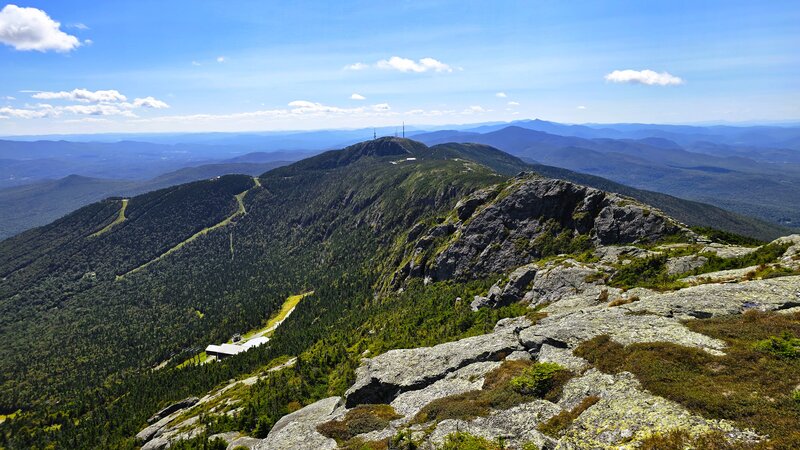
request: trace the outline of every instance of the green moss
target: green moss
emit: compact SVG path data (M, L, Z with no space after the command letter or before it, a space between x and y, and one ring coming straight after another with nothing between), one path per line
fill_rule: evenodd
M504 444L501 442L492 442L482 437L463 432L459 432L448 435L439 450L501 450L505 448Z

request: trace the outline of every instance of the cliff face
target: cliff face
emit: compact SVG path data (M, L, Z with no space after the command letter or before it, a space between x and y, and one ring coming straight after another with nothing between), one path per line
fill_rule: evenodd
M460 201L448 218L424 231L421 227L410 232L405 258L407 262L401 267L399 276L421 276L436 280L473 278L502 273L539 258L553 254L587 250L598 245L603 245L653 242L670 235L689 232L684 227L659 211L630 199L595 189L560 180L549 179L537 176L523 175L507 184L479 191Z

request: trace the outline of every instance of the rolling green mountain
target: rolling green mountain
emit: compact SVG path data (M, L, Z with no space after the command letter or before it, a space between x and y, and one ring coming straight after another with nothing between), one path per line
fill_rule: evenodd
M513 156L483 145L444 144L431 147L407 139L383 138L332 151L255 176L233 175L166 188L128 199L112 198L86 206L50 224L0 242L0 402L0 415L20 411L15 419L0 425L0 446L22 448L56 443L59 447L135 447L132 437L158 408L183 397L202 394L223 381L257 370L275 358L311 352L317 365L296 364L297 379L255 401L242 419L258 434L266 433L286 410L291 395L304 401L342 390L351 382L357 360L344 337L365 333L364 320L373 320L384 339L383 349L431 343L480 332L511 311L472 313L466 303L451 304L453 298L473 296L487 287L485 279L453 284L445 280L419 296L388 291L382 281L410 258L407 246L425 228L436 238L436 224L445 222L460 199L488 187L507 186L511 175L529 166ZM288 295L315 291L301 302L270 344L217 364L178 366L206 345L259 326L280 309ZM586 247L587 216L570 210L527 226L538 235L553 237L557 244L534 242L530 255L538 257ZM553 182L593 199L599 194L561 182ZM641 221L662 217L642 208L637 206ZM628 200L608 200L625 212ZM575 237L557 221L563 215ZM668 225L658 237L679 229ZM385 336L381 330L402 323ZM489 227L502 235L502 227Z
M9 237L31 228L49 223L78 208L111 196L127 197L171 186L228 174L241 174L256 175L288 163L281 161L259 163L231 163L209 164L193 167L189 167L163 174L148 180L126 180L93 178L76 175L72 175L56 180L47 180L0 190L0 240Z
M606 133L587 127L537 123L529 125L540 129L524 128L525 122L517 126L478 128L474 131L441 131L414 136L429 145L445 142L476 142L492 146L529 161L602 177L635 188L658 192L705 203L791 228L798 228L800 205L800 152L791 148L757 147L752 137L764 136L754 131L750 135L741 130L725 139L711 132L717 128L704 130L710 134L685 136L659 132L655 127L649 136L646 128L637 128L633 139L622 133ZM591 138L578 137L585 134L577 130L586 131ZM786 137L797 130L786 129ZM736 146L727 142L742 142ZM599 137L610 135L616 138Z

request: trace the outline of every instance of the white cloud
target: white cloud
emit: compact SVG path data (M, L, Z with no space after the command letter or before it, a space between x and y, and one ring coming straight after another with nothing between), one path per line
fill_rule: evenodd
M577 109L580 110L586 110L587 108L587 107L583 105L581 105L577 106Z
M15 118L28 119L41 118L50 115L49 109L40 109L36 110L28 109L19 109L4 107L0 109L0 117L7 119L10 118Z
M132 102L128 102L126 96L116 90L105 90L91 91L84 89L75 89L71 91L50 92L46 91L33 91L33 98L43 100L64 100L78 103L57 106L41 103L34 105L25 105L25 109L4 108L1 115L7 118L33 119L47 117L57 117L65 113L82 116L114 116L137 117L133 111L140 108L157 109L169 108L168 104L151 96L140 98L135 98Z
M472 105L474 106L470 106L461 112L461 114L466 115L470 115L472 114L489 112L492 110L488 110L478 105Z
M497 92L495 95L496 97L501 98L507 98L507 94L504 92Z
M196 61L192 61L191 64L194 66L201 66L201 63Z
M104 116L116 116L137 117L130 109L130 104L114 104L100 103L98 104L83 104L60 107L57 110L79 115Z
M353 93L350 97L350 99L355 100L364 100L367 98L357 93Z
M168 104L151 96L143 98L136 98L133 103L133 107L142 107L156 109L162 109L169 108Z
M372 105L371 109L374 111L389 111L391 108L389 104L385 103L380 103L382 104L378 104Z
M510 101L506 104L509 106L518 106L521 104L518 102L514 101Z
M5 97L1 97L5 100L10 100L8 101L15 100L16 100L16 98L12 96L3 96Z
M66 26L70 28L75 28L81 30L89 30L89 27L86 25L82 23L74 23Z
M128 98L116 90L106 90L90 91L86 89L75 89L71 91L48 92L50 91L37 92L31 97L38 99L50 100L57 99L69 100L83 102L109 102L126 101Z
M670 85L679 85L684 83L684 80L667 72L663 72L659 73L648 69L638 71L636 70L626 69L628 70L615 70L605 76L605 80L616 83L624 83L665 86Z
M453 70L449 65L432 58L423 58L418 61L410 59L394 56L386 60L377 61L376 67L383 69L396 70L403 72L408 72L421 73L430 71L437 72L452 72Z
M0 10L0 42L21 51L29 51L33 50L43 52L50 50L58 52L68 52L82 45L77 37L68 34L60 30L60 23L53 20L42 10L28 7L23 8L10 4Z
M358 71L367 69L370 66L368 65L360 62L356 62L358 63L351 64L344 67L345 70L349 70Z
M216 58L216 61L219 63L223 63L227 60L226 59L224 56L220 56Z
M89 39L85 39L84 41L84 45L91 45L95 42L93 40Z

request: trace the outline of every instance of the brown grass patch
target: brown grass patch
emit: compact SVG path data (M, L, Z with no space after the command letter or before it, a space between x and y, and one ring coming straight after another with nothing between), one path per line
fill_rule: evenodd
M539 425L538 429L542 432L553 437L559 437L574 421L574 420L590 407L598 402L600 398L596 396L588 396L572 409L568 411L563 411L552 417L546 422Z
M597 337L575 348L575 354L591 362L600 370L607 373L626 371L634 373L645 388L657 395L676 401L692 411L705 417L735 421L740 428L749 428L771 437L765 448L800 448L800 408L792 397L793 390L800 382L800 359L784 357L760 350L756 344L777 336L800 336L800 314L763 313L752 311L738 316L689 321L686 325L694 331L723 340L729 345L724 356L717 357L698 349L667 343L653 343L635 344L625 347L604 336Z

